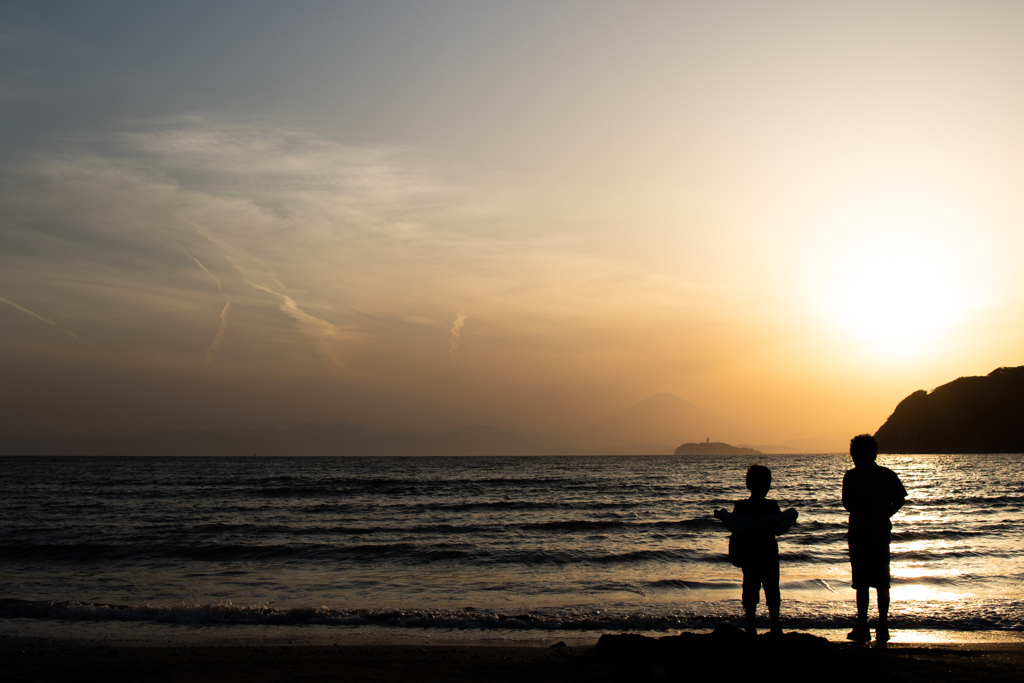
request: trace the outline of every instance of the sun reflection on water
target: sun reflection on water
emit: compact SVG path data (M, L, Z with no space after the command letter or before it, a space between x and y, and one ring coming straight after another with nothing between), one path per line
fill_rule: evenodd
M891 590L891 599L910 602L915 601L953 601L962 602L967 596L963 593L946 590L941 590L932 586L917 584L894 586ZM922 611L921 609L915 610L912 605L907 605L903 611Z

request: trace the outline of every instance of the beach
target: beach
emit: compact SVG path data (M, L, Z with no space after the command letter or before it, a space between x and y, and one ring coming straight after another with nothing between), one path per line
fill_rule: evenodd
M574 457L436 458L6 458L0 489L0 617L91 623L337 627L485 631L566 639L566 632L674 632L710 629L740 614L740 572L727 559L728 530L710 513L745 497L746 457ZM911 492L911 500L895 518L892 549L892 619L906 629L965 631L1012 631L1024 628L1019 585L1019 529L1024 520L1024 504L1017 487L1018 456L887 456ZM845 513L839 497L848 455L774 457L772 494L782 507L799 509L800 520L780 538L784 630L850 629L853 617Z
M886 459L911 490L911 501L894 521L892 640L885 648L852 644L844 639L856 616L839 488L848 457L821 454L771 459L777 499L800 510L800 521L781 539L784 643L735 641L682 643L679 633L702 637L742 618L739 571L726 559L727 532L710 512L744 497L745 457L402 458L8 458L0 498L7 522L0 536L0 679L37 681L82 678L129 680L571 681L576 680L903 680L1021 680L1024 669L1024 607L1019 598L1019 529L1024 517L1015 456L917 456ZM617 652L597 646L604 634L647 638Z
M36 681L80 679L151 681L507 681L511 682L655 680L774 681L1021 681L1024 668L1024 643L1019 641L898 643L881 646L839 642L793 631L775 642L763 635L754 641L715 640L710 634L676 636L638 640L605 650L599 643L577 644L524 642L495 645L476 641L371 643L356 638L329 644L240 643L155 645L7 636L0 639L0 674L8 681Z

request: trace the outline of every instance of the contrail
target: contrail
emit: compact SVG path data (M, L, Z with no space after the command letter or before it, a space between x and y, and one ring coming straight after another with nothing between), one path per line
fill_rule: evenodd
M343 363L337 351L329 342L340 336L337 328L329 322L311 315L302 310L292 297L246 279L246 284L272 295L280 300L279 309L297 322L300 331L316 340L320 345L325 357L334 364L341 366Z
M220 313L220 322L218 330L213 340L207 350L206 359L207 365L211 364L214 351L220 348L223 342L226 331L226 318L231 302L231 297L225 293L218 278L211 273L197 258L189 254L190 258L205 272L214 280L221 294L225 296L225 303Z
M451 329L450 351L451 355L455 355L461 336L461 332L466 319L466 315L464 311L460 311L453 322Z
M0 302L4 303L23 313L32 317L39 321L51 326L63 333L78 341L91 347L94 346L77 335L63 328L53 321L30 310L25 308L14 302L0 296Z

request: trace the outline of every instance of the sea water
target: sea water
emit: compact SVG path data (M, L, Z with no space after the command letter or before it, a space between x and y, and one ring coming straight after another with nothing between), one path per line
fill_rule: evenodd
M0 630L25 632L101 624L222 626L249 625L271 638L275 629L296 626L373 634L381 632L528 634L633 630L658 634L740 621L740 571L726 559L728 533L711 512L747 496L743 482L749 456L554 456L550 457L286 457L282 458L0 457ZM879 462L898 472L909 493L908 503L894 519L892 543L892 625L898 629L1024 631L1024 487L1020 455L880 456ZM845 534L847 517L840 500L842 475L852 463L843 455L761 455L774 474L770 498L799 511L799 522L780 538L784 629L845 629L854 612Z

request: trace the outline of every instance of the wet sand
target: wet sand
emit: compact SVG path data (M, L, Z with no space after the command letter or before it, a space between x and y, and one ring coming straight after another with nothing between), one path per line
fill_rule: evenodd
M634 635L609 648L606 643L561 645L517 644L491 645L467 644L386 644L344 643L333 645L265 645L243 644L150 646L4 636L0 641L0 678L6 681L104 680L161 681L506 681L510 682L664 680L827 682L836 681L903 681L909 683L943 681L1024 681L1024 644L1017 642L864 645L831 641L796 632L774 641L762 636L755 641L713 640L706 636L645 639Z

